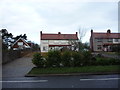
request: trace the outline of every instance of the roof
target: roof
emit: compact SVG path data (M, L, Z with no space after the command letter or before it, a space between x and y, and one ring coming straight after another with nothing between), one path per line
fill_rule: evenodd
M76 34L61 34L60 32L57 34L49 34L41 33L41 40L78 40L77 33L76 31Z
M12 47L20 40L21 40L28 46L29 46L27 42L22 38L20 37L17 41L13 43Z
M120 38L120 33L99 33L93 32L93 34L92 34L94 38Z

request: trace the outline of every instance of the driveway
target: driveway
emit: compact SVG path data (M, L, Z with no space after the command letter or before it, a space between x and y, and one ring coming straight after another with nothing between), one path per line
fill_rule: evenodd
M2 66L2 77L21 77L25 76L25 74L29 72L32 68L33 67L35 66L32 64L32 60L31 59L33 58L29 57L23 57L18 59L17 59L13 61Z

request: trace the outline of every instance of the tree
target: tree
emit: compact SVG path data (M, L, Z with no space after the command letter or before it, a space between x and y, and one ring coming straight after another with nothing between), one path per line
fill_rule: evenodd
M23 38L26 40L27 40L27 37L25 33L22 37Z
M68 42L71 46L69 48L70 51L78 51L79 47L79 43L78 40L69 40L69 42Z
M78 40L79 51L83 51L84 50L84 46L82 42L82 40L86 33L86 30L84 29L79 28L79 32L78 30L79 34L79 42Z
M33 44L32 46L32 50L35 51L39 51L40 48L38 44Z
M79 41L82 42L82 38L85 36L86 32L86 30L84 29L79 28L78 33L79 31Z
M68 44L69 43L71 45L70 50L75 51L83 51L87 44L86 43L84 48L84 44L82 42L82 38L85 36L86 32L85 30L80 28L78 31L79 33L78 37L79 35L79 39L77 40L69 40Z
M3 30L0 30L2 37L2 42L4 46L3 47L5 46L6 47L2 49L5 49L7 46L7 48L11 47L12 43L12 41L11 41L13 37L12 33L7 33L9 32L5 29L1 29Z
M87 42L83 43L84 50L85 49L90 49L89 43Z

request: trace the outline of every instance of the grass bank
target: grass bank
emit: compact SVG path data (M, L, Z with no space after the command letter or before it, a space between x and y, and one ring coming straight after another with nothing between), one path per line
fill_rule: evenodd
M91 66L77 67L67 67L53 68L38 68L34 67L28 74L28 75L32 74L30 75L35 75L50 74L63 74L78 73L98 73L102 72L100 73L107 72L119 72L119 65L111 65L109 66Z

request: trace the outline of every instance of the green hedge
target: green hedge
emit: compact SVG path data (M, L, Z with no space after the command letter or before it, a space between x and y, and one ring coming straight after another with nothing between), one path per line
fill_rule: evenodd
M63 52L58 51L54 50L56 51L49 51L45 57L42 57L40 53L35 53L32 60L33 64L34 64L38 67L61 67L59 66L68 67L77 67L84 66L99 65L120 65L120 59L118 59L106 58L101 56L97 56L93 57L94 56L90 53L92 52L87 51L81 52L65 51Z
M45 66L50 67L59 67L61 62L61 55L60 51L54 50L56 51L49 51L46 58L47 62L47 65Z
M36 64L36 67L44 67L45 63L45 62L43 58L40 53L35 53L33 56L32 62L35 66Z

